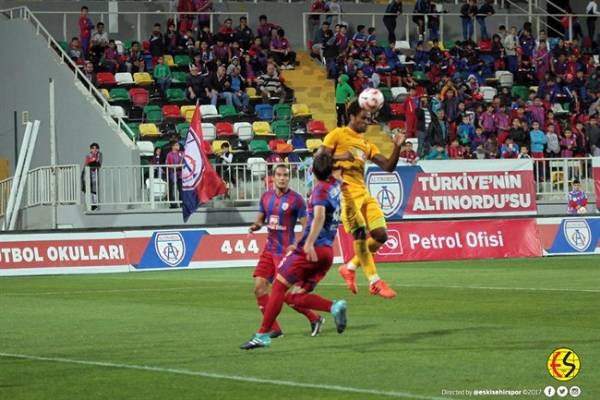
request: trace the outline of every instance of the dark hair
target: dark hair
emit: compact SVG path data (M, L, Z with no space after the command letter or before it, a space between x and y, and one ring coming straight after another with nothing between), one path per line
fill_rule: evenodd
M267 20L267 16L263 14L264 15L260 15L259 17L259 20Z
M365 25L358 25L357 28L357 32L359 32L365 28Z
M331 155L325 152L321 152L316 154L313 160L313 172L317 179L323 181L327 179L331 175L333 168L333 159Z
M131 43L131 47L132 46L137 44L139 47L140 43L137 41L132 41Z
M357 100L351 102L347 109L347 112L348 116L357 116L362 110Z
M226 147L230 147L230 146L229 142L226 142L226 141L221 144L221 149L225 148Z
M369 35L370 34L374 34L372 33L375 32L376 28L375 30L375 27L369 27L367 31Z
M239 18L240 21L244 20L247 21L247 17L243 16Z
M580 180L578 179L574 179L572 183L575 184L580 184Z
M281 168L283 168L289 171L290 168L289 167L287 164L280 163L275 165L272 171L273 176L275 176L277 170Z
M97 27L102 26L104 26L104 23L102 22L98 22L97 25Z
M81 10L88 10L90 9L86 6L83 6L82 5Z
M94 142L92 143L91 143L89 147L92 148L93 148L96 147L94 148L100 149L100 147L98 143Z
M76 37L72 37L71 41L75 40L79 40L79 37L75 36Z
M280 29L277 30L277 35L281 37L284 37L285 36L285 32L284 30L280 28Z

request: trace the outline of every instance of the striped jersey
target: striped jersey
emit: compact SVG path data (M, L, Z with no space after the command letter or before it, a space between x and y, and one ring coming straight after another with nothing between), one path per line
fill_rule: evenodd
M308 213L308 222L298 246L303 246L310 232L314 219L314 206L325 206L325 219L324 224L315 242L315 246L327 246L332 247L334 242L340 220L341 198L341 183L331 176L327 181L319 181L316 185L312 192L309 200Z
M306 205L302 196L293 190L289 190L282 194L278 195L275 189L271 189L263 194L260 201L260 211L264 216L264 221L268 230L268 237L265 251L271 252L276 255L284 255L286 251L287 247L295 243L295 237L294 230L297 220L306 216Z

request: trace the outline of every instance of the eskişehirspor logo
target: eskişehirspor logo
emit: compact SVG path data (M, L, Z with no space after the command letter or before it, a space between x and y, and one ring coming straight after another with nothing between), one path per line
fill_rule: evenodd
M577 353L569 348L558 348L550 354L547 360L547 365L548 371L552 377L560 381L568 381L576 377L581 368L581 362Z
M591 236L592 236L590 227L585 219L570 219L564 221L563 232L568 244L574 249L581 252L586 251L591 243Z
M389 217L395 214L400 208L403 202L403 185L399 175L397 172L373 172L368 174L367 179L367 187L372 196L377 199L385 216Z
M184 240L182 236L179 232L158 232L155 237L155 249L159 258L167 264L171 266L177 266L184 258L186 249Z

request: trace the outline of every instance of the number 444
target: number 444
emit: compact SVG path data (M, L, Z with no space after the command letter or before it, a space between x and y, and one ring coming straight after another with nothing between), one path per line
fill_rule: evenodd
M224 240L221 248L221 252L231 255L235 252L236 253L244 254L247 252L257 254L259 253L259 249L256 240L253 239L248 242L247 247L244 240L237 240L233 246L231 240Z

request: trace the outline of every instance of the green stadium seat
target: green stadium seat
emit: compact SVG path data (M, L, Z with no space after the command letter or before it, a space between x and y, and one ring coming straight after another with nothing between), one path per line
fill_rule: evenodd
M380 87L379 89L382 93L384 97L385 101L389 102L393 101L394 98L392 94L391 88L384 86L385 87Z
M123 42L122 40L123 48L128 51L131 49L132 45L132 41L130 40L124 40Z
M280 120L286 120L291 119L292 114L290 105L288 104L277 104L273 106L273 111L275 119Z
M58 42L60 47L65 51L67 51L69 46L67 41L60 41Z
M418 81L428 81L428 79L424 71L417 70L413 72L413 78Z
M186 66L190 64L191 62L191 58L187 55L177 55L174 57L174 61L177 66Z
M276 138L281 139L287 140L289 138L290 134L290 125L288 121L276 120L271 125L274 134L275 134Z
M451 40L445 40L444 43L444 48L448 50L450 50L455 47L455 41Z
M190 125L188 122L184 122L182 123L178 123L176 126L176 130L178 134L180 137L184 137L186 136L189 129Z
M122 88L114 88L110 90L110 95L111 101L130 101L130 97L128 92L126 89Z
M377 46L380 47L386 48L389 47L389 41L386 39L379 39L377 42Z
M186 72L180 71L174 71L176 72L172 72L171 77L173 82L176 83L178 82L185 83L187 79L188 75Z
M136 140L139 138L139 124L137 123L128 123L127 126L129 127L133 134L133 136L132 137L130 133L125 130L123 130L130 138L131 139L135 141Z
M252 140L250 143L249 147L252 153L269 153L271 152L269 147L266 141L262 140Z
M154 123L158 123L162 122L162 111L160 106L156 105L148 105L143 108L144 120L145 122Z
M157 148L162 148L168 144L169 142L169 140L158 140L154 142L154 147Z
M236 108L232 105L223 105L219 106L219 114L223 117L225 118L230 117L237 117L238 115Z
M514 97L519 97L523 100L525 101L528 99L529 95L529 88L526 86L514 85L511 90L511 95Z
M170 102L181 102L186 101L186 99L185 94L183 90L178 88L169 88L166 93L167 101Z

